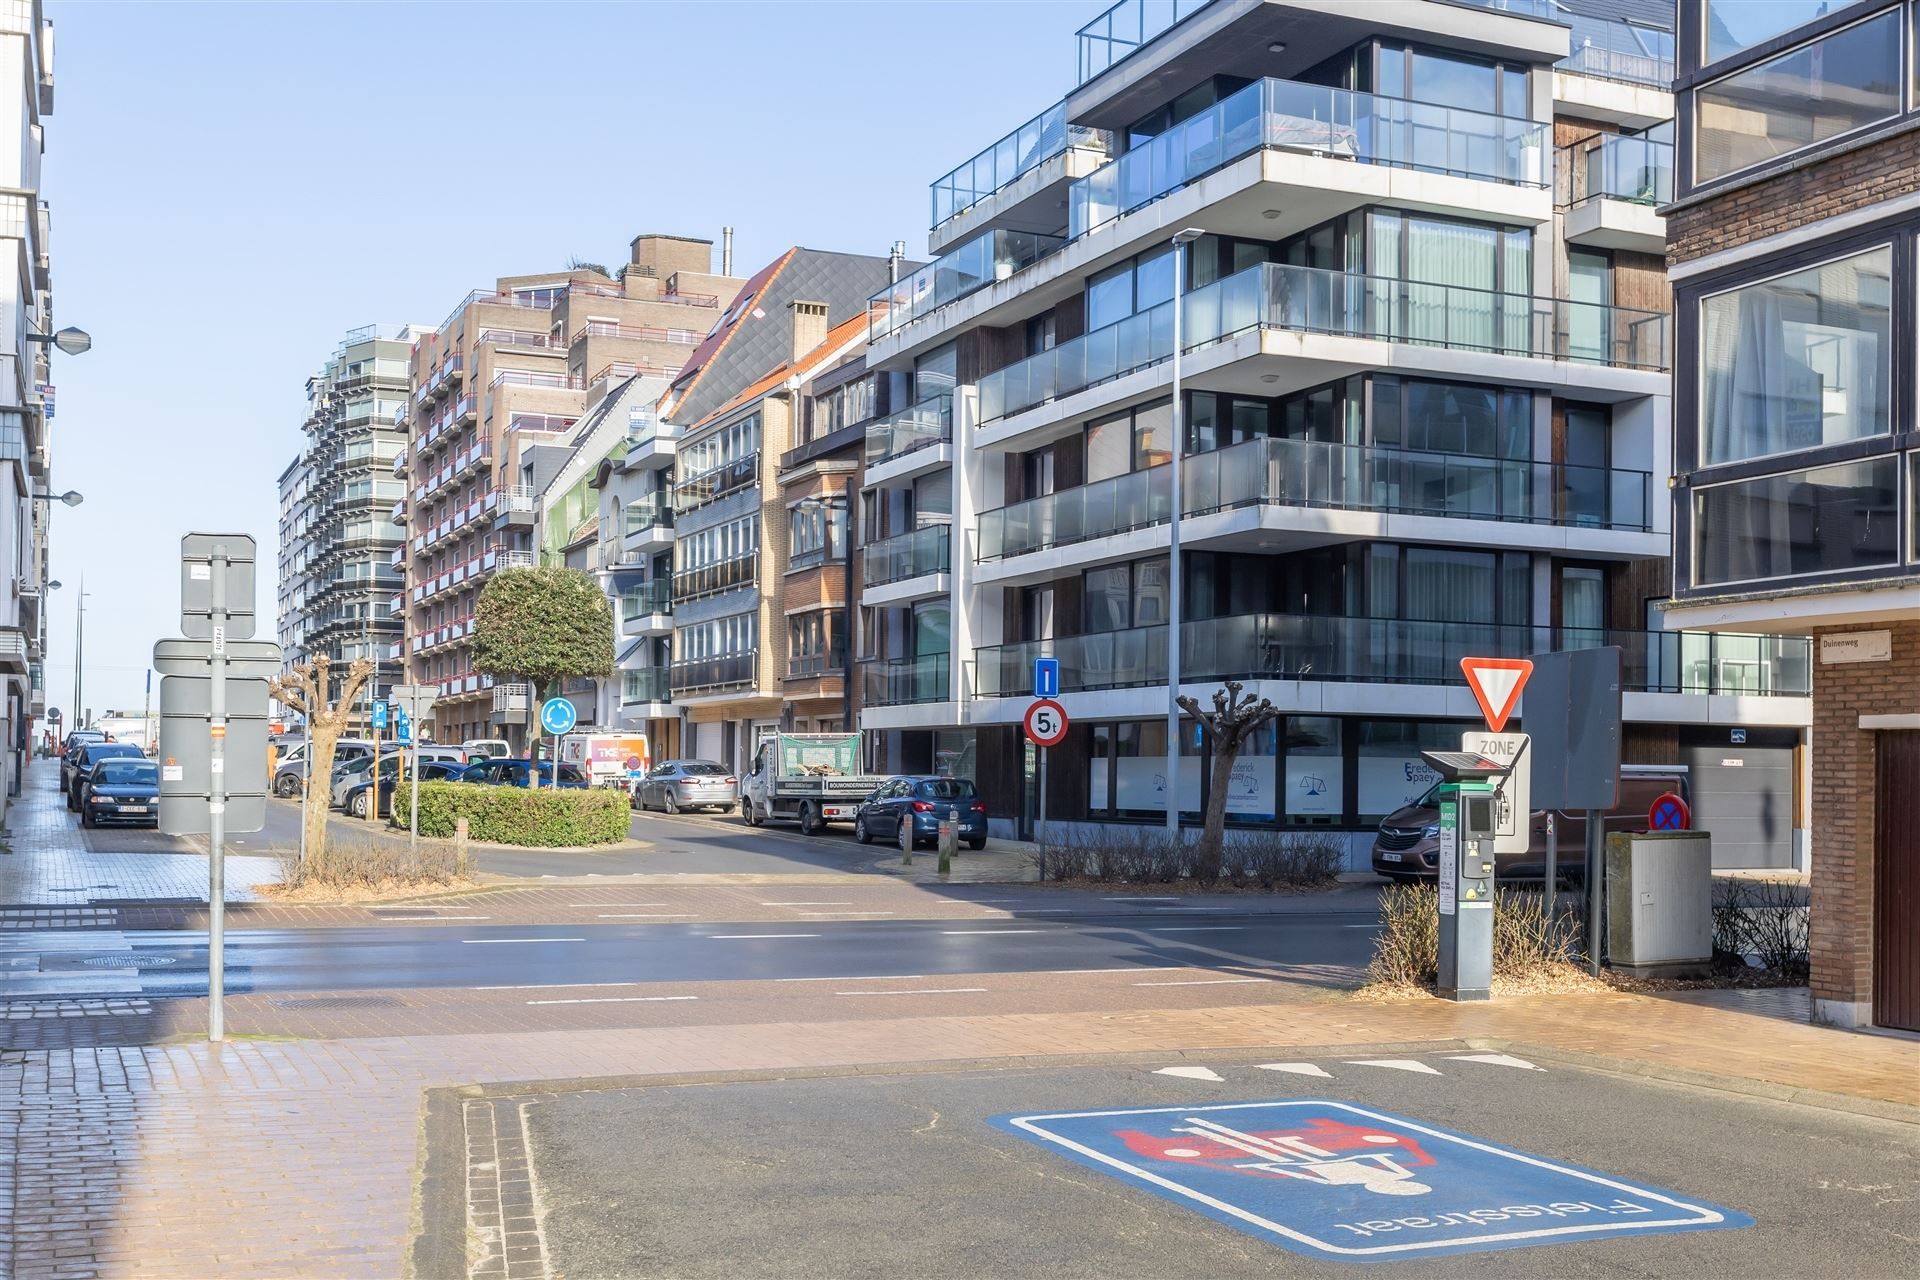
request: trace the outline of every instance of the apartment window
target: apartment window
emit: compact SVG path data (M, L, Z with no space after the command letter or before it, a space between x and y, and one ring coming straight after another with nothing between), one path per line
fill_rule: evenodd
M1723 0L1704 0L1706 61L1714 63L1860 0L1854 0Z
M1188 453L1207 452L1274 435L1272 402L1259 398L1232 396L1207 392L1195 392L1188 399Z
M953 393L957 382L957 345L948 343L916 359L913 377L915 402Z
M1694 182L1708 182L1899 115L1902 109L1902 65L1901 10L1890 10L1695 90Z
M846 512L842 506L813 503L795 506L790 512L790 534L789 567L796 568L819 564L828 559L839 560L845 554Z
M1086 329L1090 331L1103 328L1171 300L1174 293L1174 254L1170 245L1142 255L1101 272L1091 278L1086 294Z
M845 617L843 612L822 610L795 615L788 618L789 671L795 675L818 674L825 670L838 670L843 666L846 652Z
M1706 466L1819 447L1888 433L1892 370L1890 309L1892 249L1887 246L1701 299L1701 459Z
M1167 806L1165 770L1167 745L1165 719L1090 725L1089 815L1117 818L1165 819ZM1180 765L1176 788L1182 813L1198 815L1201 806L1202 744L1197 726L1185 725L1180 746Z
M1167 621L1169 600L1168 559L1160 558L1100 567L1083 572L1083 633L1100 633L1145 626L1163 625Z
M1284 819L1287 825L1338 825L1345 815L1345 780L1342 721L1333 717L1287 717L1283 771Z
M1529 458L1532 454L1532 394L1514 389L1379 376L1373 379L1371 439L1375 445L1414 451L1506 458Z
M1170 399L1136 408L1090 423L1086 430L1086 481L1090 483L1169 462L1172 439L1172 409Z
M1030 357L1051 349L1056 345L1056 333L1055 316L1051 310L1042 315L1031 318L1025 323L1025 354Z
M873 379L864 377L809 398L807 419L809 430L805 442L827 435L844 427L867 421L874 416L875 393Z
M1609 411L1603 407L1567 405L1564 415L1564 461L1566 465L1563 477L1564 517L1573 523L1596 526L1608 523L1610 431Z
M1386 334L1458 347L1531 351L1532 303L1506 296L1531 294L1532 231L1522 228L1508 228L1378 209L1369 215L1371 250L1370 274L1407 282L1381 299L1381 314L1375 322Z
M1522 118L1530 116L1525 65L1488 62L1420 47L1398 47L1384 44L1379 48L1375 91L1386 96L1475 112Z
M1891 566L1898 562L1897 455L1701 488L1694 495L1695 585L1714 585Z
M755 515L733 520L705 529L684 533L676 540L674 551L679 571L683 572L754 555L758 550L759 517Z
M1611 306L1613 299L1612 260L1608 252L1570 247L1568 251L1568 300L1572 305L1566 308L1567 354L1570 359L1604 361L1609 353L1612 324Z
M692 661L754 653L757 643L757 616L752 613L742 613L675 628L673 652L677 661Z

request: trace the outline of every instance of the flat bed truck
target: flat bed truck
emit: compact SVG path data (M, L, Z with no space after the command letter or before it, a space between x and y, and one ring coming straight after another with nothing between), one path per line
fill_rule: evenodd
M805 834L819 834L829 822L852 822L861 804L886 779L859 771L860 734L782 734L764 738L741 785L742 816L753 827L776 820L797 822Z

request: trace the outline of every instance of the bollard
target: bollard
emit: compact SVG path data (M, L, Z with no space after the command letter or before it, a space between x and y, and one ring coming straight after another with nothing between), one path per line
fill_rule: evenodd
M469 826L469 820L464 817L456 819L454 834L454 849L456 865L464 867L468 858Z
M943 875L950 874L952 857L957 847L958 833L957 819L950 813L939 819L937 828L938 872Z
M902 865L912 865L913 861L914 833L914 823L911 815L904 815L899 827L899 843L902 853Z

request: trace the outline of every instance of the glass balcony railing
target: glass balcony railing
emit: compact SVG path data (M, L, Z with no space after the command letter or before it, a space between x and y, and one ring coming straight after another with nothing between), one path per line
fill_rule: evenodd
M925 399L906 409L871 423L865 432L865 463L869 468L920 449L952 440L952 394L942 394Z
M1528 186L1547 185L1550 140L1546 124L1388 97L1267 78L1245 87L1206 111L1181 122L1069 187L1069 239L1075 239L1224 165L1264 147L1310 152L1342 159Z
M995 193L1055 155L1077 148L1109 153L1113 136L1107 131L1068 123L1064 100L1049 107L932 184L932 226L936 227Z
M758 580L758 565L757 552L675 572L672 578L673 595L681 599L710 594L739 587L756 585Z
M624 510L624 534L631 535L657 527L671 528L674 523L674 509L666 494L655 492L629 503Z
M951 697L949 654L933 654L899 659L870 661L862 665L862 705L872 707L917 704L946 701Z
M1273 438L1265 438L1186 457L1182 466L1185 517L1257 504L1635 530L1650 528L1651 476L1649 472ZM1165 464L980 513L979 559L989 561L1108 536L1169 520L1171 468Z
M878 339L948 303L956 301L1053 253L1066 242L1061 236L996 229L985 232L875 294L869 301L870 337Z
M1669 89L1675 78L1675 32L1592 16L1563 12L1557 19L1570 25L1570 54L1556 65L1559 70L1592 77Z
M759 477L760 453L755 452L694 474L682 477L676 484L673 493L673 505L678 512L685 513L753 484Z
M753 683L755 678L756 655L750 653L673 662L671 669L671 690L676 693L702 691L721 687Z
M1572 629L1261 613L1187 622L1181 632L1183 683L1231 678L1425 684L1458 684L1461 656L1510 656L1618 645L1622 650L1623 688L1636 692L1810 696L1811 642L1805 637ZM975 697L1023 696L1030 692L1034 657L1059 658L1062 692L1163 685L1169 680L1165 625L981 648L975 652Z
M869 587L893 583L930 574L949 572L951 566L950 525L932 525L869 544L863 550L863 584Z
M1209 0L1121 0L1077 32L1078 74L1076 84L1084 84L1159 35L1206 6Z
M630 622L645 616L671 614L673 606L672 582L667 579L660 579L624 589L621 593L621 614L624 622Z
M621 695L623 706L645 703L665 703L671 700L671 689L668 670L658 668L623 671Z
M1566 147L1556 173L1557 203L1566 208L1597 196L1658 206L1673 200L1673 144L1641 136L1615 135L1590 148Z
M1663 371L1670 367L1668 314L1623 307L1269 263L1260 264L1186 294L1182 301L1182 346L1189 352L1249 330L1262 327ZM1172 354L1172 300L980 377L978 384L980 421L991 422L1164 361Z

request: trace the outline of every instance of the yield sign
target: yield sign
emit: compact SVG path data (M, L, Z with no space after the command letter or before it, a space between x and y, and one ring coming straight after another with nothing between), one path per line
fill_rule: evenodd
M1513 712L1533 668L1532 661L1524 659L1462 657L1460 665L1490 730L1495 733L1501 732Z

